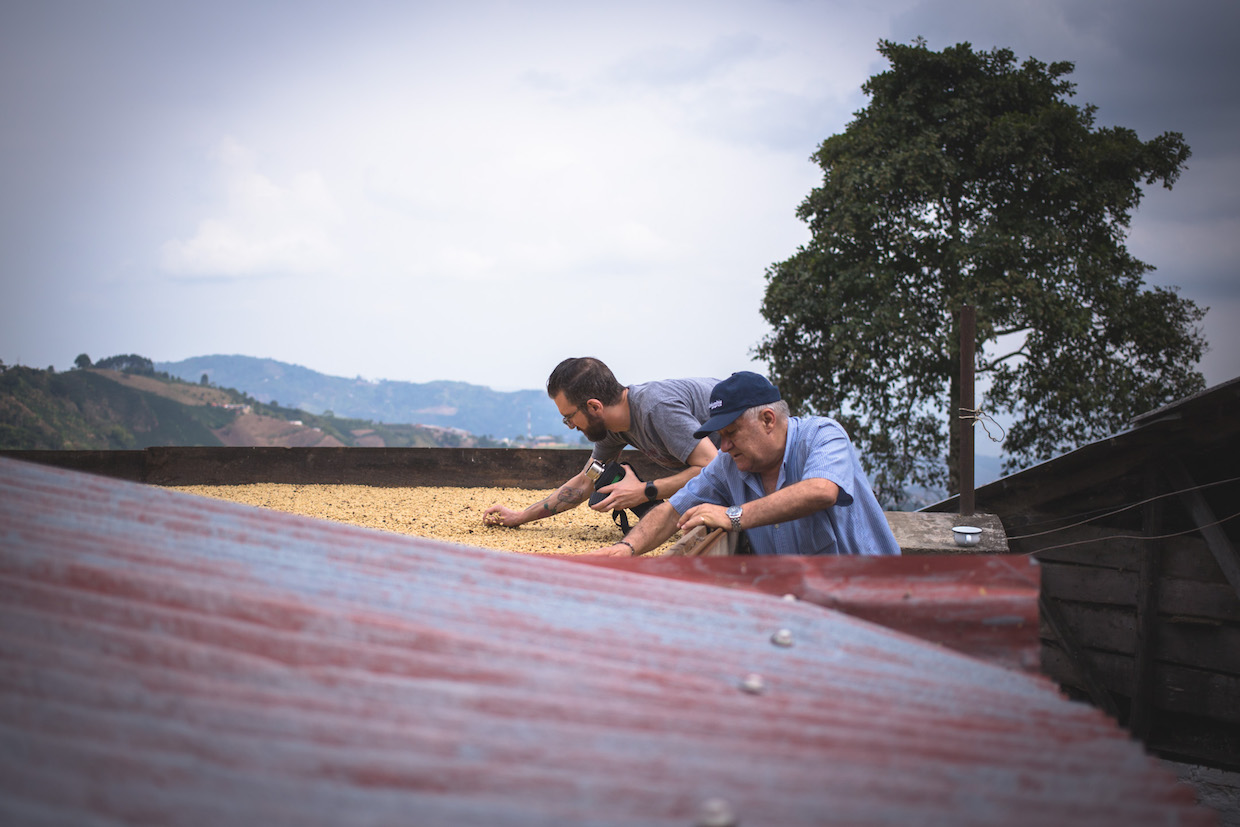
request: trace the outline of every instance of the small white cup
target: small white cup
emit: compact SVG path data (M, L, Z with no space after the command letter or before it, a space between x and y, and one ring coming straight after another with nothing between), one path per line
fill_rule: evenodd
M980 541L980 537L982 529L971 526L957 526L952 529L955 542L959 546L965 547L977 545Z

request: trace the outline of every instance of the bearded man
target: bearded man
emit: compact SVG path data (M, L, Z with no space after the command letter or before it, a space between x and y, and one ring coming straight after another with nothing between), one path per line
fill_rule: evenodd
M621 511L661 501L677 492L717 456L718 436L697 437L695 433L709 416L710 393L719 380L708 378L670 379L626 386L619 383L604 362L591 357L576 357L563 360L548 378L547 390L568 428L581 431L594 445L586 467L543 500L518 512L498 503L485 510L484 524L514 527L566 511L591 498L595 490L590 468L597 462L603 466L617 459L624 447L631 446L670 472L665 476L644 482L630 471L617 482L596 489L602 496L589 506L598 511Z

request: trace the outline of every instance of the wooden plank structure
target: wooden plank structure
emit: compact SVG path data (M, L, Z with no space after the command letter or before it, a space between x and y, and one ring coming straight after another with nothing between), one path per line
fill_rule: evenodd
M1127 431L976 490L978 505L1002 517L1012 551L1035 555L1043 566L1040 601L1043 671L1075 696L1088 699L1117 719L1152 750L1168 758L1240 771L1240 519L1240 378L1136 418ZM952 500L934 506L938 510L954 510Z

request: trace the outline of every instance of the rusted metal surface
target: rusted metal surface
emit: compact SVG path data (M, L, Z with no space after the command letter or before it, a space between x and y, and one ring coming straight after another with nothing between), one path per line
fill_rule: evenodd
M779 597L786 595L868 620L1004 667L1039 675L1040 651L1038 600L1040 569L1031 558L1020 555L923 555L898 557L827 557L571 558L576 561L676 579L759 592Z
M145 824L694 825L712 799L739 824L1211 824L1214 816L1193 806L1191 794L1097 710L1065 699L1046 683L807 602L564 561L452 546L272 512L0 458L0 823Z

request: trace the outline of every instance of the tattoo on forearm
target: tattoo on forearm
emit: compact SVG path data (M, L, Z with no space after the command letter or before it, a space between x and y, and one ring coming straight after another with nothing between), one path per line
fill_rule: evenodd
M569 487L562 489L542 502L543 509L549 514L557 514L574 507L584 499L582 492L579 488Z

